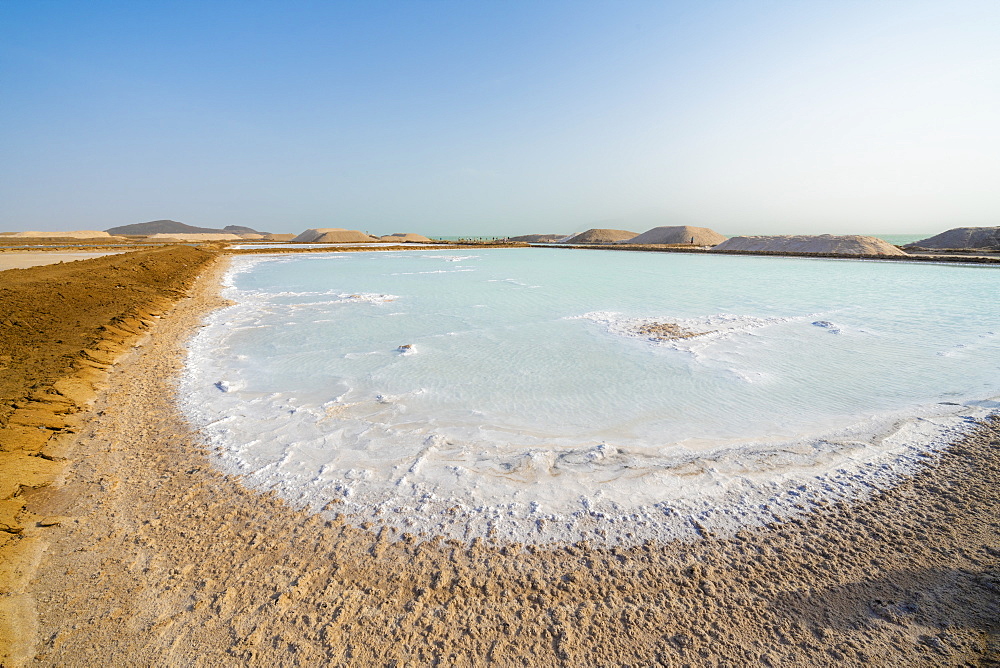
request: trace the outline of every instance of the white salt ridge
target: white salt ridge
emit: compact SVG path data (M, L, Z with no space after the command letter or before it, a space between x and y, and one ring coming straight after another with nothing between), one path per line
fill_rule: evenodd
M375 522L425 536L546 543L585 539L604 544L632 544L729 531L806 512L821 500L859 498L893 483L970 428L972 420L998 408L998 387L1000 312L986 294L995 274L953 268L698 257L605 259L559 250L484 252L478 268L487 280L513 279L539 288L530 292L498 290L459 275L426 282L390 274L434 265L440 258L403 255L302 262L238 258L224 295L237 303L214 313L193 341L183 389L185 411L214 449L219 467L314 511L343 513L351 523ZM665 321L714 334L662 344L636 339L637 325ZM679 281L669 270L684 279L706 265L721 286L739 285L731 299L723 287L663 292ZM667 271L646 294L634 285L604 297L601 282L627 279L630 269L650 275ZM754 274L738 273L756 265L779 292L754 300ZM383 302L342 300L342 295L397 295L407 312L386 309ZM931 300L931 314L920 313L922 294L949 293L949 301ZM865 300L872 272L880 272L876 297ZM843 331L837 337L812 322L830 321ZM744 314L693 315L737 306ZM956 356L942 356L940 341L952 341ZM571 290L552 287L572 275ZM400 354L411 343L420 354ZM837 301L850 289L854 302Z

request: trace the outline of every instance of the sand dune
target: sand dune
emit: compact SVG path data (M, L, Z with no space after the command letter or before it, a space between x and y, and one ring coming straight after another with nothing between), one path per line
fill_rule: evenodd
M743 251L859 255L882 255L899 256L907 254L884 240L875 237L855 235L777 235L775 236L740 236L731 238L714 247L712 251Z
M598 243L610 243L629 240L637 236L637 233L629 231L621 230L597 228L593 228L576 235L565 241L565 243L575 244Z
M626 243L643 244L691 244L705 246L709 245L713 246L726 241L726 237L708 228L688 226L660 226L652 229L626 241Z
M981 249L1000 250L1000 227L962 227L951 229L928 238L908 244L905 247L939 249Z

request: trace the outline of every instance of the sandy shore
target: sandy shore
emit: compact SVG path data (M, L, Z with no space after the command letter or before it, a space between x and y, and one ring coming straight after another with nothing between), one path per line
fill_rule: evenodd
M207 310L218 306L218 263L127 357L114 367L71 452L69 470L62 482L27 493L29 511L53 519L26 595L38 616L15 652L28 665L483 665L601 665L940 666L997 665L1000 650L1000 421L993 419L910 479L864 503L831 505L801 519L722 539L709 536L694 543L650 544L630 549L598 549L584 545L556 550L452 541L406 542L377 527L366 530L296 511L279 499L250 490L213 469L197 437L175 410L175 377L183 365L183 344Z

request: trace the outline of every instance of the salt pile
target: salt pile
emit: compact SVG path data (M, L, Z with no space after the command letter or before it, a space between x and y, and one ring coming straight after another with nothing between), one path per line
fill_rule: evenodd
M651 229L625 242L631 244L691 244L703 246L714 246L725 241L726 237L708 228L688 226L662 226Z
M714 247L712 251L743 251L849 255L872 255L905 256L905 252L883 240L875 237L855 235L776 235L774 236L740 236L731 238Z
M593 228L563 241L563 243L576 244L599 243L611 243L629 240L637 236L637 233L623 230L595 228Z
M356 230L349 230L342 228L312 228L303 232L291 240L292 242L305 243L342 243L373 242L378 239Z

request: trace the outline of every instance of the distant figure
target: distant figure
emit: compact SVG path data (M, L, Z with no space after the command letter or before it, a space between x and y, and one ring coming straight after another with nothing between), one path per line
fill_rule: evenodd
M693 245L695 241L695 237L693 235L690 240L690 243Z

